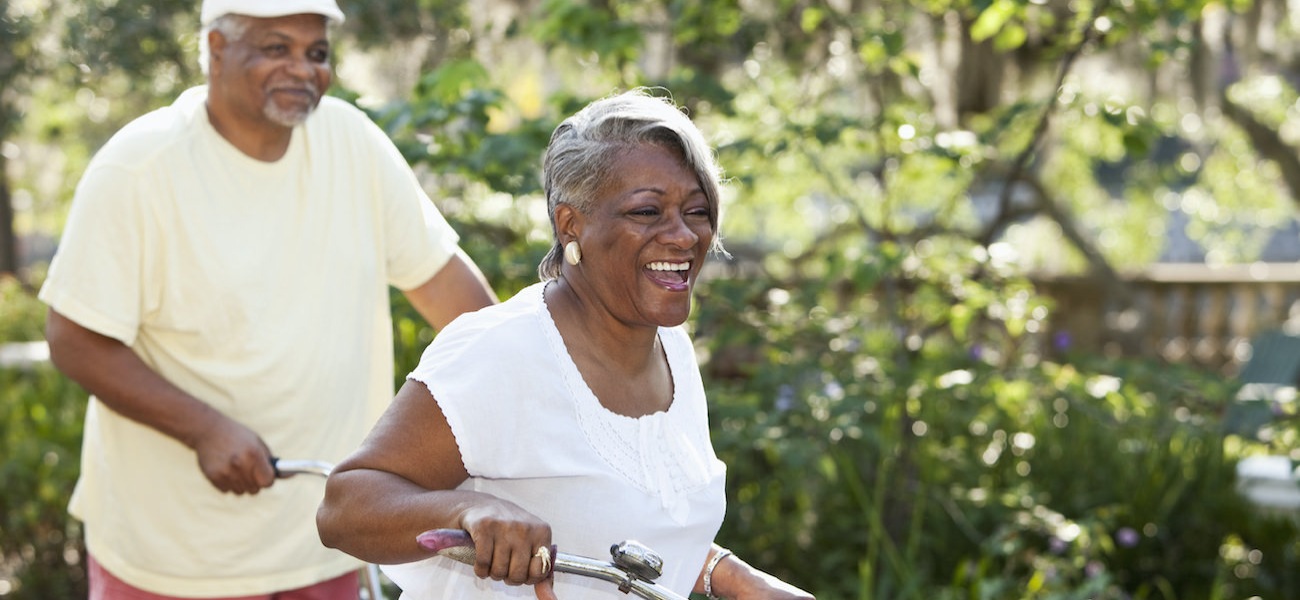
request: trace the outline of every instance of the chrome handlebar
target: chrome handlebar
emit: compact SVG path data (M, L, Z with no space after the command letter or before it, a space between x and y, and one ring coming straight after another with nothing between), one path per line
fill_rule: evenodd
M328 478L333 469L333 465L327 462L314 460L295 460L272 458L271 463L277 478L283 479L292 477L299 474L310 474Z
M622 593L630 593L647 600L687 600L653 582L661 574L662 559L651 549L635 541L625 541L611 547L611 561L603 561L558 551L554 560L554 571L587 577L614 583ZM427 531L416 539L421 545L437 554L468 565L474 565L476 554L472 539L462 530L444 530Z

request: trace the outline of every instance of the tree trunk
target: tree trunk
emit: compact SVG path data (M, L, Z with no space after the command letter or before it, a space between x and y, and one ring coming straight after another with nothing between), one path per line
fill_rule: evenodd
M960 27L960 53L954 74L956 113L959 119L972 114L982 115L999 106L1001 100L1000 96L1007 64L1006 57L994 48L993 43L988 40L977 42L971 38L970 31L971 22L961 22Z
M14 229L14 214L6 168L7 162L4 156L0 153L0 275L8 274L17 276L19 264L18 256L17 239Z

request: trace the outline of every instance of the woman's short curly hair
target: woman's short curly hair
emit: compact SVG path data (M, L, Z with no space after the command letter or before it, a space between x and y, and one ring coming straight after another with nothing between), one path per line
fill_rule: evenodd
M653 96L648 88L638 88L595 101L562 122L553 132L543 159L543 183L552 230L555 241L539 265L538 272L542 281L559 278L563 251L555 221L556 207L566 203L582 214L591 214L596 191L613 176L611 166L623 151L644 144L660 145L678 152L687 167L694 172L708 200L711 226L714 233L712 251L723 251L719 234L721 173L712 150L695 124L668 98Z

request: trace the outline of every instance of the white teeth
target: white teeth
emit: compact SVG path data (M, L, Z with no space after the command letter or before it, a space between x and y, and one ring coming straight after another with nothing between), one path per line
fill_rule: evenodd
M690 263L653 262L646 266L649 270L664 271L685 271L690 269Z

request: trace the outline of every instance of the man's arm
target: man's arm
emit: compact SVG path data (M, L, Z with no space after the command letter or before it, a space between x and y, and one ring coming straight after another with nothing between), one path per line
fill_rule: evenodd
M52 361L59 370L94 395L110 409L175 439L194 450L203 473L220 491L239 494L254 493L274 483L274 472L270 464L270 451L256 433L170 383L147 365L129 348L120 341L92 331L63 316L51 308L48 313L46 331Z
M497 302L496 295L475 263L461 249L436 273L426 282L412 289L403 292L413 306L430 325L440 330L462 313L470 312Z

